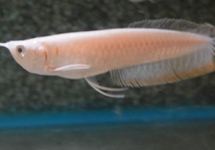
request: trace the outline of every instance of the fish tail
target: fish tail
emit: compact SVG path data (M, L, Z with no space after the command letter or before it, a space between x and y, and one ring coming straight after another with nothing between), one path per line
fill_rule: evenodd
M186 54L173 58L165 59L151 62L114 70L111 70L110 72L113 82L120 86L131 87L136 87L152 85L162 84L174 82L194 77L215 71L215 27L207 23L201 24L197 24L189 21L174 19L160 19L158 20L150 20L142 21L130 24L128 28L156 28L163 29L174 30L182 32L188 32L203 35L208 39L208 43L201 46L196 46L195 51L190 51L188 50Z

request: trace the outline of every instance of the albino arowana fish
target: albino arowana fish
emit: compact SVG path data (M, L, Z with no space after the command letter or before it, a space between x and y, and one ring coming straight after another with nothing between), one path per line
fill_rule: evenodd
M51 75L71 79L78 79L85 78L89 85L102 94L110 97L121 98L125 95L114 92L125 90L130 87L137 87L169 83L205 74L215 70L214 55L215 45L214 34L214 27L208 23L202 24L198 24L184 20L172 19L160 19L158 20L146 20L130 24L128 28L110 29L96 31L92 31L60 34L18 41L12 41L5 43L0 43L0 46L7 47L14 58L23 68L32 73L43 75ZM121 88L112 88L99 85L94 79L96 75L102 74L110 71L111 78L114 83Z

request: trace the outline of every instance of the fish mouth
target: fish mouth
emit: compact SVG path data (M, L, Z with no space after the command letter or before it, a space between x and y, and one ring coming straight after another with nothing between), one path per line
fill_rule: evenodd
M0 46L3 47L8 48L7 45L7 43L0 43Z

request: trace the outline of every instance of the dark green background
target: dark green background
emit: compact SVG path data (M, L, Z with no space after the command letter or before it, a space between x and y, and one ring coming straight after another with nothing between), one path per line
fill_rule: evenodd
M215 0L204 0L200 1L194 0L161 0L153 3L146 0L140 3L134 3L127 0L35 0L0 0L0 41L4 42L12 40L18 40L60 33L91 30L126 27L129 23L145 19L170 18L182 18L200 23L204 22L208 22L215 25ZM42 76L31 74L22 69L15 61L10 54L5 48L0 48L0 109L4 112L42 111L63 110L104 109L102 108L118 108L130 106L138 107L145 106L173 106L196 105L210 105L215 104L215 78L214 73L196 78L172 84L149 87L145 87L138 89L130 89L127 93L127 98L123 99L115 99L104 97L95 91L83 80L71 80L55 77Z

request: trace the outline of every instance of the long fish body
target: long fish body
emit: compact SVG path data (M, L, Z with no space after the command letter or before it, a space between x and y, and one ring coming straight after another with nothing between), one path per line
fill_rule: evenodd
M174 82L208 73L214 71L215 67L214 60L214 46L215 42L214 37L214 27L209 24L198 24L188 21L173 19L161 19L157 20L147 20L130 24L128 28L111 29L94 31L68 33L34 38L21 41L12 41L5 43L0 43L0 45L8 48L14 58L23 68L32 73L43 75L51 75L58 76L70 79L78 79L85 78L88 83L96 90L102 94L111 97L120 98L124 95L106 93L106 91L116 92L127 88L110 88L101 86L94 80L94 76L108 72L110 72L111 76L113 82L122 87L136 87Z

